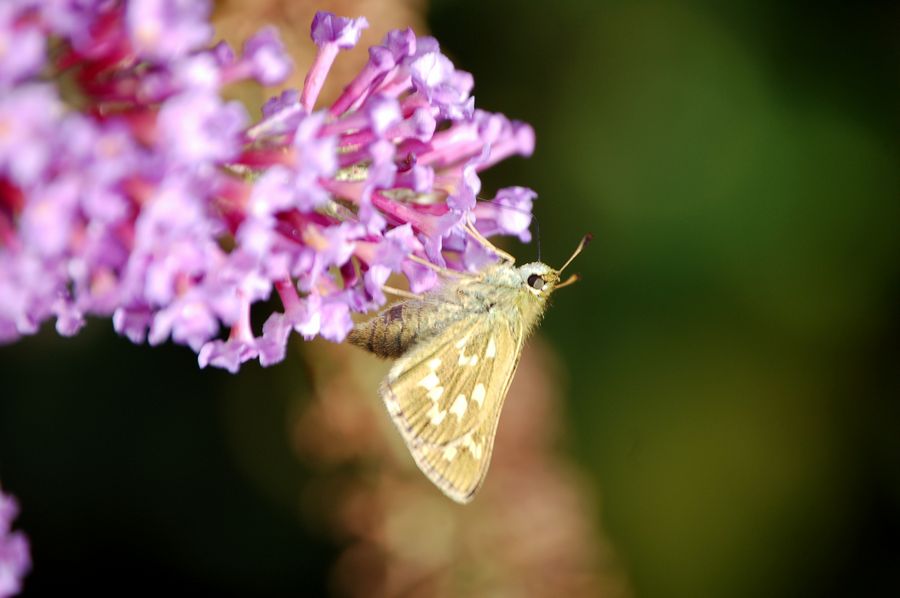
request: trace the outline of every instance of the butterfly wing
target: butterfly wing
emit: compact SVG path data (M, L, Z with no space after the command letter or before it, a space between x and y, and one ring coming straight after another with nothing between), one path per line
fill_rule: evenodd
M458 502L468 503L483 481L488 468L501 409L519 360L524 339L522 323L490 312L456 321L437 337L415 345L395 363L380 391L391 417L403 436L420 469L447 495Z

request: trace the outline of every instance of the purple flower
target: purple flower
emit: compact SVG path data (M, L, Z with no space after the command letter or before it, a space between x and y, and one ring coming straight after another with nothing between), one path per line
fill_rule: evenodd
M7 92L0 93L0 171L12 184L26 186L36 183L46 172L50 165L54 149L48 140L56 139L54 133L59 124L64 108L58 98L56 90L48 85L28 82Z
M337 16L328 12L318 11L314 17L311 27L311 37L318 46L333 44L342 49L352 48L358 43L362 30L368 27L368 21L364 18L351 19Z
M294 133L293 148L296 157L295 174L293 189L298 208L307 212L319 206L328 199L328 195L318 183L319 179L332 176L337 169L336 141L335 137L319 135L324 119L324 114L318 113L306 117L299 121Z
M228 370L234 374L238 371L241 364L258 356L259 352L257 340L253 336L249 320L249 313L250 301L246 294L238 292L238 296L242 304L237 320L228 339L224 341L218 339L204 344L198 352L198 362L201 368L211 365Z
M214 31L208 20L210 12L210 4L205 0L131 0L127 5L126 17L129 37L137 53L141 57L164 61L180 57L200 48L209 42Z
M420 42L418 47L421 53L411 59L409 65L413 83L418 91L431 103L439 108L439 113L442 117L454 119L471 117L474 107L474 99L469 96L474 83L472 74L455 70L451 61L439 51L438 43L432 38L426 38L427 44Z
M0 91L18 82L34 76L43 68L46 57L47 40L38 28L26 22L17 22L21 9L12 3L0 5L0 41Z
M330 13L320 11L315 15L311 27L311 37L318 47L318 51L313 64L307 74L300 100L300 105L309 113L313 107L333 62L339 50L352 48L359 40L363 28L368 28L368 21L364 18L350 19L336 16Z
M530 227L532 216L533 201L536 197L536 193L530 189L522 187L510 187L499 190L492 201L479 203L473 211L478 220L478 229L484 236L503 235L515 235L523 242L531 241Z
M273 313L266 322L263 327L263 333L262 337L258 338L256 343L261 365L265 367L279 362L284 359L286 351L286 343L292 328L291 324L284 314L280 313Z
M396 99L376 96L368 103L366 112L368 123L371 127L373 135L377 137L383 137L394 126L398 124L402 121L402 115L399 103Z
M240 136L247 122L247 115L239 102L224 102L216 94L200 91L182 93L168 100L160 111L158 123L161 143L166 144L168 156L175 160L194 165L207 161L224 161L236 157L240 149Z
M31 561L28 541L23 533L11 531L13 520L18 516L18 504L12 496L4 494L0 490L0 598L5 598L13 596L19 593L22 587L22 580L31 568Z
M144 305L140 306L118 307L113 315L113 323L115 331L120 334L126 336L134 343L138 344L143 343L146 338L148 330L153 318L153 312L149 306Z
M248 40L244 45L244 60L249 66L254 78L263 85L276 85L282 83L290 73L293 67L291 60L286 54L275 27L266 27Z
M20 216L19 231L22 242L38 254L50 258L59 257L69 246L75 222L79 188L73 177L58 179L35 189L31 200L25 206Z
M189 89L216 92L222 83L222 69L215 56L210 52L187 57L174 65L170 78L165 76L150 80L150 84L144 87L144 93L149 97L165 97L178 89Z
M391 270L388 266L376 263L367 270L364 276L365 291L372 300L375 306L383 303L387 300L382 289L391 274Z
M78 333L85 323L83 313L72 302L69 298L62 296L57 299L54 305L53 310L57 318L56 325L56 329L59 334L63 336L73 336Z
M229 339L225 341L220 340L204 343L198 354L198 363L202 369L209 365L225 369L232 373L237 373L243 363L259 355L255 340Z
M169 340L192 347L201 367L214 366L234 372L252 358L267 366L283 360L290 333L341 341L353 325L351 312L373 310L387 301L382 288L392 274L405 276L413 293L422 293L437 283L436 273L420 262L473 271L497 258L463 228L470 221L485 235L512 235L527 241L534 192L517 186L499 190L493 202L476 202L482 188L480 172L510 155L530 155L535 141L531 127L473 107L471 75L454 67L433 38L418 38L410 29L393 31L369 51L369 61L331 105L314 110L336 54L357 44L367 21L318 13L310 30L318 51L301 90L287 90L264 104L260 121L251 124L242 106L223 100L223 88L250 77L266 85L281 82L291 66L274 29L266 29L249 39L238 57L224 42L210 47L209 3L184 0L137 0L127 3L27 3L0 10L0 31L24 42L23 56L0 55L0 140L0 341L13 341L53 318L60 335L77 334L88 316L111 316L115 330L136 343L158 344ZM60 62L83 101L80 109L59 101L61 71L43 62L48 32L56 35ZM255 331L250 320L250 308L269 298L274 288L282 305ZM27 40L37 30L42 45Z
M179 343L188 345L195 351L199 351L202 346L219 331L219 323L211 306L199 289L178 298L156 313L151 324L148 340L151 345L157 345L163 342L171 335L172 339Z
M314 225L307 226L303 233L305 242L312 251L312 263L300 276L300 287L307 291L313 290L320 283L320 279L326 271L333 266L339 267L345 264L353 254L356 239L362 238L365 232L359 224L353 223L342 223L331 227L318 227Z
M264 119L274 116L293 107L298 105L299 101L299 91L295 89L286 89L280 95L272 97L266 101L262 108L262 112ZM296 128L296 123L292 125L286 124L285 132Z

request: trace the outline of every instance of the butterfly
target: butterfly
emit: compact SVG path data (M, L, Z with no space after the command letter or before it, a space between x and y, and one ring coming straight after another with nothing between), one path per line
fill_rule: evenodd
M539 261L516 267L514 257L490 244L472 225L466 229L501 259L477 273L465 273L433 267L445 276L442 286L419 296L389 288L407 299L392 304L367 321L355 326L348 335L348 342L382 357L398 358L379 389L388 412L405 441L417 465L441 491L458 503L469 503L482 484L488 469L501 410L520 358L525 340L541 319L552 292L577 280L577 275L560 284L560 275L591 239L587 234L569 259L557 270Z

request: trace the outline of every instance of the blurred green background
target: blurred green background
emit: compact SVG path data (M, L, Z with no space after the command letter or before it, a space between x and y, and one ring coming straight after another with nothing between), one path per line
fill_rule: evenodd
M560 264L586 231L596 240L574 266L585 280L557 295L540 333L561 357L565 395L565 449L597 490L599 521L637 597L900 596L900 120L900 6L892 2L574 2L535 3L434 0L427 9L427 25L459 67L475 74L477 105L534 124L538 148L530 160L511 160L483 174L485 194L515 183L537 189L543 260ZM310 471L291 454L285 416L309 385L295 346L287 362L269 370L246 366L238 376L197 368L193 354L181 347L139 348L112 334L110 322L94 321L75 339L59 339L52 330L0 350L0 480L24 505L19 525L31 536L37 568L27 582L28 596L79 587L96 594L164 591L176 585L228 595L318 595L329 591L328 573L341 543L296 515L296 498ZM534 247L513 247L520 260L533 257Z

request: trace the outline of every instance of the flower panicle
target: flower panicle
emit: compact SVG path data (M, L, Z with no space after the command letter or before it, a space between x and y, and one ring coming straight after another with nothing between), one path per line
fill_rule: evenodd
M269 100L254 123L242 105L222 99L223 88L246 79L267 86L284 82L293 67L274 29L267 27L249 39L238 54L222 42L213 46L208 1L134 0L127 2L42 3L17 0L0 8L0 26L7 37L20 42L21 52L0 54L0 342L34 333L44 321L54 317L59 334L76 335L88 316L112 316L114 329L134 342L156 344L172 339L197 351L199 363L237 371L249 359L269 365L282 361L290 332L341 342L352 326L351 313L373 310L385 302L382 287L391 273L405 275L414 293L429 289L437 281L412 255L452 269L476 269L495 257L467 235L463 226L469 220L485 235L514 235L527 242L534 192L519 186L499 190L494 202L477 202L481 171L512 155L530 156L535 142L531 126L474 108L472 75L456 69L433 38L416 36L410 29L393 31L369 51L369 60L332 103L319 109L321 89L339 52L356 46L368 22L319 12L310 29L318 51L300 90L287 90ZM284 309L270 314L258 335L251 324L250 309L275 294Z

